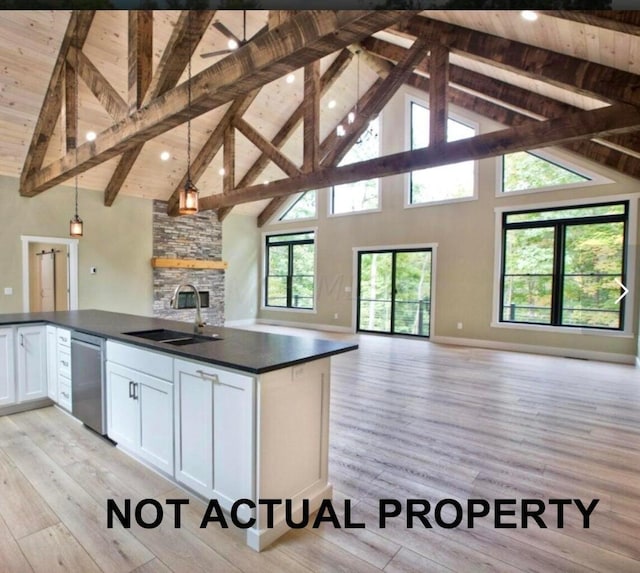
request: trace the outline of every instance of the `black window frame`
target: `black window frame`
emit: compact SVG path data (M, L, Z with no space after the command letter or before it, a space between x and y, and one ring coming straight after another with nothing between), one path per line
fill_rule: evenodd
M498 314L498 321L503 324L532 325L543 327L555 327L624 332L625 322L626 297L620 301L619 314L619 326L615 328L601 326L562 324L564 272L564 263L566 231L566 227L590 224L615 223L623 223L622 268L622 283L626 285L630 206L628 200L618 201L601 202L532 209L506 211L502 213L502 224L501 251L502 257L500 269L500 292ZM505 308L504 296L505 292L505 276L507 256L507 231L513 229L540 228L554 228L554 252L552 270L551 316L549 323L509 320L504 318ZM624 213L616 214L581 217L572 217L534 221L507 222L508 216L530 213L538 213L585 208L615 205L624 206Z
M264 307L275 309L315 310L315 282L316 277L315 260L315 246L316 230L303 230L283 233L270 234L265 236L265 270L264 293ZM293 306L293 287L294 245L311 244L314 246L314 272L312 276L313 280L313 292L312 303L310 307ZM271 275L269 271L270 259L270 247L281 247L286 245L288 249L288 266L286 280L286 305L279 305L269 304L269 279ZM286 237L290 237L311 234L313 238L307 239L292 239L287 240ZM282 238L282 240L272 240L275 238Z

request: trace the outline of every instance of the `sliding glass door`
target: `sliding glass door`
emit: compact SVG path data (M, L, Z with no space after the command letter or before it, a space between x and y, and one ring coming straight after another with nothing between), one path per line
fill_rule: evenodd
M393 334L404 334L427 337L430 333L432 249L407 249L401 250L362 251L358 255L358 291L357 322L359 331Z

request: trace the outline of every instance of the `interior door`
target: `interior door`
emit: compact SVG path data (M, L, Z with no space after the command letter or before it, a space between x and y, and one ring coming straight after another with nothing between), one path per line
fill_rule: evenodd
M40 263L40 310L44 312L56 310L55 269L55 257L54 253L43 253L39 255Z
M402 250L364 251L359 253L358 262L358 313L357 322L359 331L392 334L405 334L426 337L430 335L432 253L431 249L406 249Z

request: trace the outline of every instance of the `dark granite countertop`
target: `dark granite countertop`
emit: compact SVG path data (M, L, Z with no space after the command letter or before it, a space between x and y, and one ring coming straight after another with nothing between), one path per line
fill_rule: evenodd
M177 346L130 336L122 333L164 328L193 334L192 324L177 321L95 310L77 310L79 311L6 314L0 314L0 325L44 322L113 340L124 342L185 358L193 359L256 374L275 370L344 352L358 349L357 344L306 337L301 337L252 331L222 327L205 327L205 334L219 335L221 339L181 346Z

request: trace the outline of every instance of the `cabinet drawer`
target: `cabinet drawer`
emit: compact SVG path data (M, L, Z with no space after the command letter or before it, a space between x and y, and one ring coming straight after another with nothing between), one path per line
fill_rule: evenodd
M71 405L71 383L69 378L62 376L58 376L58 404L62 407L71 412L72 403Z
M70 349L62 347L64 348L59 348L57 353L58 359L58 371L59 375L65 376L67 378L71 378L71 360Z
M66 329L57 327L57 341L59 346L63 346L70 347L71 336L71 332Z
M173 358L168 355L146 350L136 346L113 342L109 340L106 346L107 360L114 363L133 369L158 378L172 382L173 380Z

